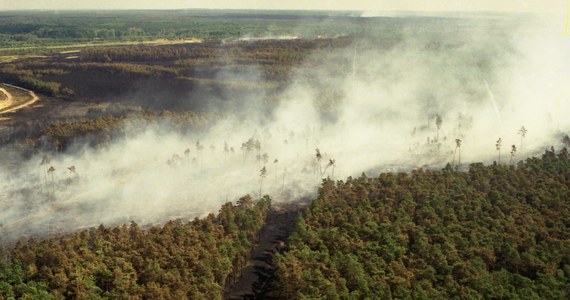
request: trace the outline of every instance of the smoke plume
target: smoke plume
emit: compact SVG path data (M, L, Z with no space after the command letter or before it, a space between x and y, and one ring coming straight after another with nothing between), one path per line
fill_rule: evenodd
M43 154L0 171L0 236L6 241L33 236L45 236L94 226L122 224L133 220L140 224L157 224L173 218L190 218L216 211L223 202L235 200L246 193L253 195L268 194L277 202L291 201L303 197L313 197L322 178L340 180L366 172L375 177L380 171L405 171L420 167L441 168L454 161L454 151L461 151L461 164L457 168L464 171L470 162L497 160L496 140L503 138L502 157L508 157L512 144L518 148L514 161L537 154L549 146L560 147L560 135L570 129L570 119L564 116L570 111L570 44L557 24L533 17L496 17L487 19L435 18L394 20L402 27L390 26L390 40L385 35L354 38L354 43L345 49L321 50L311 54L295 72L294 80L282 94L277 105L268 111L262 94L227 105L234 112L205 131L182 134L168 130L168 126L150 126L142 132L135 131L106 148L94 149L78 143L71 152L54 155L44 160ZM246 81L262 81L264 76L248 73ZM219 78L243 75L237 73L219 74ZM523 125L528 131L524 138L518 133ZM456 150L456 139L462 140L461 148ZM219 106L220 100L212 99Z

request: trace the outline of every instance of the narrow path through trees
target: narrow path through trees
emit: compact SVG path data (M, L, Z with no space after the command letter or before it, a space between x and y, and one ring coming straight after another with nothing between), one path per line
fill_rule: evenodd
M226 299L267 299L271 298L271 292L269 288L273 273L271 262L273 254L282 247L287 238L292 231L298 214L303 205L298 204L291 204L284 206L276 205L268 215L265 226L262 230L260 238L258 243L253 250L250 263L244 270L239 280L226 293Z

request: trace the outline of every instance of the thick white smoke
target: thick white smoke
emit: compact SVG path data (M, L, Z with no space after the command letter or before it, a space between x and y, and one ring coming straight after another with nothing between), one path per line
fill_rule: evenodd
M380 47L381 40L359 40L349 47L338 51L313 53L307 66L296 71L296 79L284 93L277 107L270 112L255 107L262 97L235 107L236 112L206 131L182 135L151 125L146 131L135 133L103 149L87 149L53 157L49 163L40 166L41 155L19 166L19 171L1 170L0 233L5 242L28 236L60 233L101 224L114 225L134 220L140 224L155 224L174 218L199 216L216 211L224 201L233 201L248 192L257 198L260 192L268 194L276 201L287 201L314 195L322 177L341 179L369 171L373 177L381 170L404 170L424 166L440 168L447 163L458 163L460 151L462 165L477 161L497 160L496 139L503 138L502 163L508 163L512 144L518 148L515 160L534 155L546 147L560 145L560 134L570 131L570 119L565 116L570 110L570 42L564 38L562 28L552 30L545 22L532 19L498 27L486 26L487 21L481 20L480 27L456 30L443 26L439 32L412 28L402 30L402 40L392 47ZM521 136L516 133L523 125L528 131L521 146ZM448 26L461 26L462 19L448 21ZM456 139L462 139L461 149L456 149ZM247 147L249 139L259 142L259 149L254 143ZM247 80L263 80L261 75L254 79L249 74ZM439 130L436 121L437 115L442 119ZM266 176L260 176L260 170L265 166ZM317 159L317 147L322 158ZM56 171L47 172L51 165Z

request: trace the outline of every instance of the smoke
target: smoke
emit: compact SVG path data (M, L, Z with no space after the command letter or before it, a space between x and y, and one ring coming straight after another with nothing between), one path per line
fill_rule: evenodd
M212 99L215 108L221 105L234 111L206 131L181 134L162 126L149 125L144 131L125 129L128 136L105 148L93 149L81 144L75 145L75 150L52 157L48 163L41 165L42 155L0 171L0 235L4 242L31 236L43 236L95 226L121 224L133 220L140 224L157 224L169 219L201 216L216 211L224 201L234 201L247 192L256 197L268 193L277 203L314 195L322 179L328 177L339 180L365 172L375 177L379 171L404 171L419 167L440 168L454 160L457 139L462 139L460 169L470 162L497 160L495 141L501 137L503 141L502 157L508 157L512 143L519 148L514 160L537 154L546 147L560 145L560 134L570 129L569 112L570 46L562 33L543 20L518 18L469 20L424 18L425 27L404 26L390 36L399 36L396 41L376 36L358 39L346 49L324 50L313 53L295 72L295 81L280 95L280 100L271 110L263 101L264 94L251 94L251 100L241 97L238 102L231 102L231 94L224 94L222 99ZM262 81L261 72L246 72L243 82ZM244 74L232 71L219 74L218 78L231 80ZM523 140L516 132L523 126L529 131ZM267 172L266 177L259 173L264 166ZM56 171L46 172L51 165Z

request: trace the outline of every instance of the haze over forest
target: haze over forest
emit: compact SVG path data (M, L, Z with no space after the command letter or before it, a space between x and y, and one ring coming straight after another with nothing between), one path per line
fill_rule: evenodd
M259 194L260 170L264 165L268 171L263 192L274 196L277 201L313 196L321 179L332 176L333 166L327 167L330 159L335 159L334 176L339 179L370 171L372 175L380 170L404 171L419 167L441 168L447 163L458 164L460 153L462 165L479 161L491 162L496 159L495 142L501 137L504 143L503 160L507 162L511 144L519 147L513 161L541 152L547 146L560 144L560 134L568 129L569 124L563 113L568 110L568 41L545 19L505 18L475 21L462 28L463 19L426 19L424 28L417 27L413 18L393 30L399 41L388 47L376 47L380 41L366 35L355 38L349 45L332 50L316 50L305 58L312 67L294 67L289 82L271 103L264 98L269 90L243 88L240 93L222 89L213 93L207 89L196 89L190 97L175 99L191 108L202 102L201 110L221 112L223 117L202 130L179 133L162 121L143 126L125 124L125 137L96 150L86 147L83 140L71 145L65 153L53 154L50 164L57 170L46 177L41 152L18 166L18 177L6 171L2 182L6 198L3 213L4 232L11 234L26 226L33 230L66 229L105 224L117 224L133 220L143 223L152 223L186 214L200 215L213 211L224 201L235 199L244 193ZM243 85L264 82L261 65L251 64L245 69L233 69L231 59L214 75L218 81L231 80ZM156 86L143 92L160 95L163 91ZM524 139L517 133L523 125L529 131ZM315 163L316 148L323 158ZM456 139L462 139L461 148L457 149ZM258 142L257 148L243 143ZM132 91L132 98L140 97L137 91ZM49 202L40 195L51 194ZM75 165L76 173L66 169Z
M481 2L495 12L479 13L479 6L471 6L465 14L418 13L386 17L376 12L300 12L211 10L131 11L0 12L0 100L22 97L22 107L0 106L0 243L8 246L31 237L46 239L100 226L139 224L145 228L180 218L184 221L206 217L230 201L235 203L246 194L257 200L268 194L275 206L326 198L324 188L335 189L363 174L373 178L384 172L447 172L463 174L479 162L514 172L525 165L525 160L568 146L570 99L570 44L563 16L497 13L507 2ZM448 2L440 1L424 10L434 11ZM225 288L227 273L215 282ZM240 199L239 210L254 205ZM266 206L261 200L258 217L265 214ZM525 12L537 4L527 1L528 7L514 10ZM408 1L395 9L406 9ZM72 5L60 8L83 9ZM5 9L21 9L15 4Z

